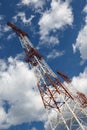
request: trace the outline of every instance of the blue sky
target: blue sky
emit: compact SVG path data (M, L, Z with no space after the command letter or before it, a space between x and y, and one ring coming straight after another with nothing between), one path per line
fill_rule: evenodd
M13 0L15 1L9 0L0 0L0 126L0 130L4 129L9 130L48 130L47 122L46 124L47 117L44 110L40 96L37 91L32 90L35 85L36 87L36 79L33 73L28 69L28 65L24 61L24 54L22 49L18 38L16 35L6 24L9 21L13 23L17 26L23 30L28 33L30 39L33 44L43 56L46 61L54 71L59 70L64 73L65 73L69 76L71 80L73 85L87 95L87 64L87 0L41 0Z

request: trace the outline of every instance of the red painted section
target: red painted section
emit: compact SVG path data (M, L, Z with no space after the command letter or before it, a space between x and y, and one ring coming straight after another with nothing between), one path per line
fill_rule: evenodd
M18 35L21 37L22 36L28 36L27 33L26 33L13 24L11 22L7 22L7 25L11 27L17 34Z

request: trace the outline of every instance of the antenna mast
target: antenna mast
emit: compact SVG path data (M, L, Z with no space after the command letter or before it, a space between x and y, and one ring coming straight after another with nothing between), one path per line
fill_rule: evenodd
M27 33L26 33L11 23L9 22L6 24L11 27L16 33L18 36L22 46L26 54L26 61L29 65L31 69L33 68L35 76L36 75L38 83L37 82L37 86L41 96L43 104L48 114L48 119L52 130L57 130L61 128L64 130L87 130L87 97L82 93L78 91L74 88L70 82L70 81L69 77L62 73L58 71L57 70L57 74L68 84L66 86L50 68L44 60L40 54L34 47L30 41L28 37Z

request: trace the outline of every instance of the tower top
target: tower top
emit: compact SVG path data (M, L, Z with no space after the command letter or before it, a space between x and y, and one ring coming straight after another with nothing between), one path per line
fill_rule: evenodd
M11 27L17 34L18 35L21 37L24 36L22 37L27 36L28 36L28 34L20 29L16 26L10 22L7 22L7 25Z

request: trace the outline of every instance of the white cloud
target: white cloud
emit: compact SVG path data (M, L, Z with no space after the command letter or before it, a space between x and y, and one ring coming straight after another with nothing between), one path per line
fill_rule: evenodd
M70 7L68 2L62 2L59 0L60 1L52 0L51 4L51 8L43 13L41 18L38 24L39 24L40 28L41 41L42 40L46 39L47 38L45 37L49 35L51 31L61 30L62 29L68 25L70 25L71 27L73 20L73 16L71 7Z
M85 24L85 25L80 31L76 40L76 42L77 43L73 44L73 50L75 53L78 49L80 51L81 57L83 60L87 60L87 24Z
M0 25L0 38L7 32L8 32L12 29L6 25L3 24L3 21Z
M3 21L0 25L0 35L3 36L3 34L11 30L11 28L6 25L3 24Z
M51 130L49 122L49 120L47 120L44 126L45 130Z
M14 36L15 38L15 33L12 33L8 35L7 40L9 40L13 38Z
M58 51L54 49L54 50L47 55L47 58L50 59L54 59L63 55L64 55L64 51Z
M6 24L5 26L6 22L4 25L4 18L5 16L4 15L0 15L0 39L2 37L4 33L8 32L10 30L10 26L9 28Z
M30 122L35 121L43 121L45 120L44 109L40 95L37 90L37 86L36 85L37 81L32 71L30 69L29 71L28 65L18 60L16 59L18 58L12 59L14 58L10 57L7 63L5 61L1 60L0 63L0 114L2 117L0 116L0 128L7 128L12 125L16 125L18 124ZM10 106L8 113L5 110L3 106L3 101L7 101Z
M79 91L82 92L87 96L87 66L82 74L81 72L79 75L80 76L74 76L72 79L72 83L75 88Z
M7 32L11 30L11 28L9 26L5 25L3 27L3 32Z
M86 14L87 12L87 5L86 5L83 10Z
M0 60L0 71L5 71L5 70L7 67L6 63L1 59Z
M34 126L31 130L37 130Z
M6 115L6 114L3 108L0 106L0 126L2 122L3 123L6 118L7 118Z
M21 1L19 4L18 2L18 6L22 5L31 6L35 7L36 9L41 8L42 8L45 2L45 0L41 1L43 0L21 0Z
M81 29L78 34L76 41L75 45L74 43L73 45L73 49L74 53L78 50L80 51L80 53L82 60L87 60L87 15L85 18L85 24ZM87 5L86 5L83 11L85 12L83 13L87 13Z
M48 35L44 37L44 41L42 37L40 39L40 45L44 43L46 43L46 46L50 46L48 45L54 46L59 44L59 40L57 36L48 36Z
M27 15L23 12L18 12L18 14L17 15L13 17L13 20L17 21L18 19L18 18L25 24L31 24L31 22L34 17L32 14L31 17L27 19L26 16Z

